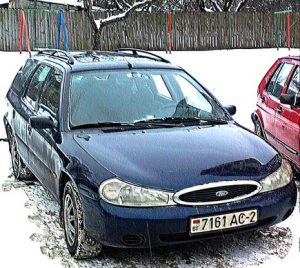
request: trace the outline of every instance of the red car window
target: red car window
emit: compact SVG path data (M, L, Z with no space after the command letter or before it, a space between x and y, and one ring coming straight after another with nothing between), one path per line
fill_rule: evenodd
M272 93L274 88L275 83L277 79L278 75L282 68L284 64L285 63L281 63L276 70L273 75L269 82L268 86L267 86L266 90L268 93Z
M280 71L273 89L273 91L271 94L276 97L279 98L281 94L283 88L291 71L294 66L293 64L285 63L284 64Z
M295 95L298 94L300 86L300 81L299 70L299 66L298 66L295 71L292 78L287 91L287 94Z

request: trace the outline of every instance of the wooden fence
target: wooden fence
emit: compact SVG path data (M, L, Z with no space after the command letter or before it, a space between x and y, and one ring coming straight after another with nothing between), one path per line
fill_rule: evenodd
M200 50L246 48L266 48L275 47L275 16L271 13L253 13L249 12L231 13L220 13L176 12L173 16L173 30L172 41L174 50ZM101 45L103 50L108 50L120 47L132 47L141 48L149 50L164 50L164 29L163 24L164 20L163 13L140 13L134 13L127 19L105 28L103 32L103 40ZM57 32L57 11L35 10L26 10L26 18L29 29L29 34L32 48L38 48L45 47L52 48L56 48ZM69 11L64 13L67 26L70 45L71 50L92 49L92 33L90 24L87 18L82 11ZM19 19L19 10L13 9L0 9L0 50L9 51L14 51L18 50ZM291 47L300 47L300 13L292 13L291 18ZM287 47L286 28L286 16L282 15L280 19L280 47ZM106 14L99 14L99 16L106 16Z

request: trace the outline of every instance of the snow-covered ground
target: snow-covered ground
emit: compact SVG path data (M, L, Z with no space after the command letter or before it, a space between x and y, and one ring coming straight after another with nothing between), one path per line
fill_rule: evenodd
M17 182L11 177L10 160L7 144L0 142L0 231L0 267L105 267L132 267L149 266L162 267L166 266L177 267L258 267L298 267L300 258L299 246L300 232L299 224L300 220L299 204L292 216L287 220L276 227L249 235L236 235L216 240L162 249L146 250L125 250L105 249L104 253L97 259L81 262L75 262L68 255L64 243L62 231L58 223L58 207L51 197L37 184L27 185ZM183 67L213 92L216 97L224 104L235 104L237 108L236 120L243 125L251 129L253 128L250 116L255 107L257 86L260 80L276 58L290 54L299 56L299 50L287 50L264 49L260 50L241 50L197 52L175 52L170 55L160 52L159 54L169 59L174 63ZM5 111L5 95L14 76L29 54L8 53L0 52L0 74L1 79L0 94L0 119ZM4 136L4 129L0 123L0 138Z

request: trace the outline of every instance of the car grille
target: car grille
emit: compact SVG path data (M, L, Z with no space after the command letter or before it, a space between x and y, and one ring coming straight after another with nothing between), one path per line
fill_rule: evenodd
M182 204L189 205L189 204L194 205L198 204L203 205L216 204L229 202L243 199L251 196L259 192L260 186L258 183L250 181L244 181L240 182L235 181L231 182L227 182L213 183L201 186L197 186L187 189L183 190L179 192L175 195L175 201Z

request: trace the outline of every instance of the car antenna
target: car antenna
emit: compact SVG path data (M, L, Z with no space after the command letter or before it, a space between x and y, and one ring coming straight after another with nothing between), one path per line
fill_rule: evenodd
M131 70L133 67L132 63L130 63L130 62L125 55L124 58L126 61L128 65L128 68Z
M130 62L124 54L124 58L128 65L128 68L131 70L133 67L132 63L130 63Z

